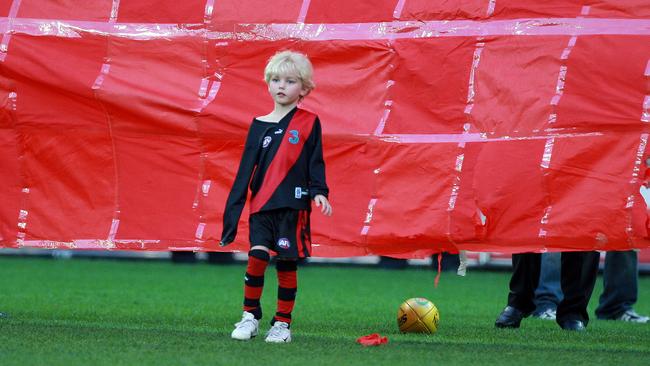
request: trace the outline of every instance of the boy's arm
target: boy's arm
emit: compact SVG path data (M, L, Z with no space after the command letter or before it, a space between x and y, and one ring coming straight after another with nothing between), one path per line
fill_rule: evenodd
M223 218L223 229L221 237L220 245L223 246L227 245L234 241L237 233L238 223L247 199L248 189L255 166L257 149L256 138L251 127L248 134L245 146L239 166L238 171L225 206Z
M318 195L322 195L327 198L329 193L329 190L326 183L325 164L323 157L322 140L322 134L320 121L317 117L311 135L313 149L310 154L309 165L310 182L309 191L312 200Z

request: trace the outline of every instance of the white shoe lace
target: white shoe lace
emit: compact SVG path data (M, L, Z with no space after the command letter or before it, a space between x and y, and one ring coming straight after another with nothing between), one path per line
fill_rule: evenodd
M288 337L290 331L288 327L288 324L284 322L275 322L275 323L269 331L267 337L267 339L271 339L286 340Z
M256 335L257 326L257 322L252 314L244 311L241 322L235 323L235 329L233 332L233 337L239 338L234 334L241 334L240 332L248 333L252 336Z
M248 313L244 313L243 317L242 315L242 320L237 323L235 323L235 327L237 327L238 328L248 324L249 325L254 327L254 317L252 314Z

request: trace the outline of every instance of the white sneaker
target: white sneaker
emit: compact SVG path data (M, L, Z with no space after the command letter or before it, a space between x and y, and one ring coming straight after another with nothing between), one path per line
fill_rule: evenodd
M267 334L265 341L271 343L287 343L291 342L291 334L288 323L279 321L276 321L272 327Z
M647 323L650 321L650 317L640 315L633 310L631 309L626 311L619 317L615 320L619 320L627 322L638 323Z
M556 310L554 309L550 309L550 308L535 316L537 317L537 318L545 320L556 320Z
M244 311L242 316L242 320L235 324L235 328L231 334L231 338L238 340L249 340L254 337L258 335L258 320L254 318L254 316L252 313Z

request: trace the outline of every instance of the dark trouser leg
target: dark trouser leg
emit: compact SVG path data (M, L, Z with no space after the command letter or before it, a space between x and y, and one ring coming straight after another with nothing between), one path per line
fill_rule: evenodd
M530 313L535 310L534 297L534 293L539 281L541 262L541 254L537 253L523 253L521 254L513 254L512 258L513 266L513 271L509 285L510 291L508 297L508 305L513 307L525 313Z
M606 255L603 278L603 291L599 300L599 305L595 312L598 319L616 319L626 311L632 309L637 300L638 286L637 278L638 276L638 259L636 251L609 251Z
M560 325L564 322L570 320L581 320L586 326L589 320L587 308L595 283L597 275L600 253L593 251L588 252L563 252L561 258L561 285L564 296L558 307L556 320Z
M558 305L563 297L560 283L561 253L554 252L552 253L542 253L540 277L539 283L535 291L535 297L534 301L536 306L535 314L540 314L549 309L556 310Z

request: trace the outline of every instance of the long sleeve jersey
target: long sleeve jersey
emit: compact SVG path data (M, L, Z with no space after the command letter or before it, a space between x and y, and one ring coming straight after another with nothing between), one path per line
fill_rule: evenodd
M266 122L254 119L250 127L237 174L226 203L223 220L222 242L227 244L235 240L238 224L250 188L251 193L250 214L281 208L290 208L298 210L311 210L311 199L320 194L327 197L329 192L326 182L322 146L322 135L320 121L314 113L295 108L277 123Z

